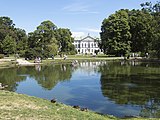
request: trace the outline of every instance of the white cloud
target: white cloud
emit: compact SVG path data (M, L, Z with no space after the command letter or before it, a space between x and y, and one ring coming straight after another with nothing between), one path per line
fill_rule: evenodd
M81 38L85 36L85 33L83 32L72 32L72 37L76 39L77 39Z
M74 3L72 4L71 4L67 6L66 6L61 10L72 12L87 12L89 7L90 6L79 4L81 3Z
M83 3L73 3L71 4L66 6L61 9L64 11L66 11L72 14L79 14L83 13L88 14L96 14L100 13L96 11L91 11L90 9L90 5L87 5Z

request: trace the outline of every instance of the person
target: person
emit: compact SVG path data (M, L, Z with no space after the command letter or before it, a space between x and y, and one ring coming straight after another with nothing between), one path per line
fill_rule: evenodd
M78 65L78 61L77 60L73 60L71 64L71 65L75 67L76 66Z
M150 57L149 56L148 52L147 54L146 52L146 58Z
M54 54L53 53L51 57L52 57L53 60L54 58Z
M67 56L68 55L64 55L64 60L66 60Z
M40 63L41 62L41 58L39 56L38 58L36 57L34 61L34 63Z

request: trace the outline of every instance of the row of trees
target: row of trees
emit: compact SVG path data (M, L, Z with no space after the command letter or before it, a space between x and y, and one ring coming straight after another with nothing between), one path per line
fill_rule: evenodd
M62 28L58 28L55 24L48 20L41 23L34 32L28 33L28 36L25 31L25 30L18 28L15 27L15 25L12 20L8 17L0 17L0 54L8 55L11 54L19 54L19 55L24 57L31 58L31 59L37 57L46 58L52 56L50 55L55 55L59 52L60 53L71 54L75 54L75 49L73 44L72 44L74 39L70 36L72 35L69 29Z
M145 3L141 4L142 10L134 10L122 9L109 16L109 17L104 19L102 23L100 37L101 35L101 42L99 45L100 48L103 49L104 53L118 56L123 55L128 55L132 52L137 53L141 53L141 55L148 53L153 56L160 57L160 17L160 1L153 5L150 1ZM55 24L48 20L41 23L34 32L26 34L25 30L16 27L12 20L8 17L0 17L0 54L5 54L5 55L18 53L21 56L29 58L34 58L38 56L44 58L50 57L51 55L59 53L72 54L76 53L74 45L72 44L74 40L71 36L70 30L65 28L58 28Z
M110 54L118 56L123 55L128 55L132 52L137 53L141 53L142 56L146 53L150 53L151 55L160 57L160 6L160 2L155 3L153 6L151 2L147 2L142 4L141 5L142 9L140 10L134 10L136 9L130 10L126 9L122 9L109 16L109 17L104 19L102 23L100 37L101 35L101 42L100 46L104 51L106 54Z

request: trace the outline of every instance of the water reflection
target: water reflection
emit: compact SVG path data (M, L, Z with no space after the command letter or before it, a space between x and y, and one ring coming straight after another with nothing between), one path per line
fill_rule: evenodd
M62 64L59 66L60 65L40 66L36 67L35 65L35 69L30 70L31 69L26 68L29 70L27 71L25 72L30 75L30 77L34 78L38 83L39 84L44 88L49 90L53 89L56 84L61 81L70 80L70 79L72 75L72 70L70 66L71 65L66 65Z
M104 65L101 69L101 74L102 72L101 79L101 87L103 95L116 103L116 104L125 105L139 106L141 109L139 115L145 117L160 117L160 69L158 68L153 67L149 67L148 63L134 63L130 62L128 63L122 64L122 62L119 66L118 63L110 63L108 67L108 65ZM150 64L150 66L154 66L154 64ZM143 66L147 66L146 65L148 66L144 68ZM130 66L133 65L134 67Z
M26 78L26 76L17 76L17 73L20 72L17 68L3 68L5 69L0 69L0 83L5 84L3 85L8 85L7 90L14 91L16 91L16 87L18 86L18 82L24 81Z
M35 66L35 70L40 72L41 70L41 66L42 65L38 64L36 65Z
M87 107L92 110L102 113L107 114L112 114L121 117L128 115L133 115L147 117L160 117L160 68L158 63L146 63L135 61L119 61L121 62L103 61L94 62L86 61L82 61L76 66L72 66L69 64L58 64L60 65L53 64L45 66L38 65L34 66L22 67L16 68L0 69L0 83L9 85L8 90L14 91L43 98L50 99L54 97L60 102L71 105L79 105L83 107Z

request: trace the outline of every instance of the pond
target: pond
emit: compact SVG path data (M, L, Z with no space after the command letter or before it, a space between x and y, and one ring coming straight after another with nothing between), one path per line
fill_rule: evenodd
M133 116L140 116L150 118L160 117L160 63L147 63L132 61L128 62L124 61L117 62L109 61L98 61L96 62L84 61L73 67L69 64L54 64L39 66L30 66L24 67L6 68L0 69L0 83L7 84L8 86L7 90L13 91L50 100L56 98L58 102L61 102L68 105L78 105L82 107L86 107L91 110L104 114L108 114L113 115L118 117Z

